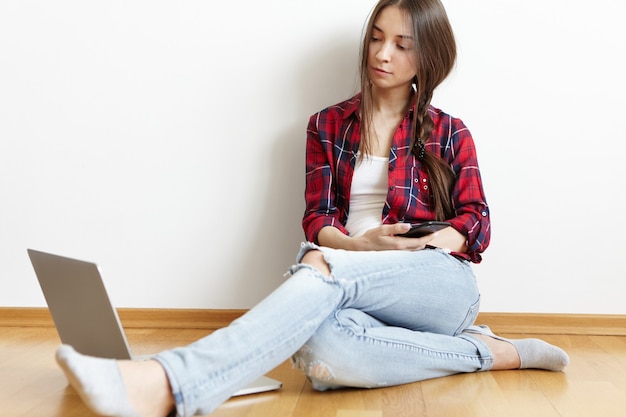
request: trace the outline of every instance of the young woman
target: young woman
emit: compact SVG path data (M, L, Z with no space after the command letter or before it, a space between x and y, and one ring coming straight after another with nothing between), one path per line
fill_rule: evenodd
M294 364L305 373L317 391L345 387L384 387L459 373L504 369L535 368L560 371L569 363L565 351L537 339L507 340L494 335L486 326L474 326L480 295L469 263L479 262L490 238L490 222L472 137L463 123L430 105L434 89L446 78L456 59L455 41L445 11L439 0L381 0L372 12L363 44L360 94L311 116L307 132L306 207L303 224L308 243L303 244L288 281L234 323L188 346L162 352L153 359L141 362L106 360L79 355L69 346L61 346L56 358L82 399L98 414L123 417L163 417L175 412L180 416L207 415L239 389L292 356ZM447 220L451 226L421 238L402 237L412 224L432 220Z

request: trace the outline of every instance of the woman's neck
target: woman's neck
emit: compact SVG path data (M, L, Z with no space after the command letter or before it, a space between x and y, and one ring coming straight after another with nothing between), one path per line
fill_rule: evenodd
M410 94L402 93L396 93L385 90L383 94L379 94L379 91L373 91L373 106L372 123L369 134L369 144L368 149L370 154L375 156L388 157L394 134L398 126L406 114Z
M387 90L382 90L374 88L373 95L373 107L374 112L385 118L395 119L404 117L406 113L410 97L410 90L401 89Z

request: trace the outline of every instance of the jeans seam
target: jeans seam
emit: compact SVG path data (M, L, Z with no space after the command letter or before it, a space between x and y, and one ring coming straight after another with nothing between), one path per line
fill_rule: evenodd
M400 342L396 340L391 340L383 338L370 336L365 334L358 334L351 329L341 324L336 320L334 325L339 329L339 330L360 341L373 344L383 344L396 349L401 348L404 350L410 350L422 353L427 353L432 356L441 356L461 358L481 359L481 355L472 355L460 354L456 352L450 352L448 351L444 352L431 349L424 346L405 342ZM458 336L449 336L453 338Z
M480 302L481 298L479 293L478 299L469 307L466 315L463 321L455 331L454 336L458 336L460 334L469 326L473 324L477 317L480 306Z

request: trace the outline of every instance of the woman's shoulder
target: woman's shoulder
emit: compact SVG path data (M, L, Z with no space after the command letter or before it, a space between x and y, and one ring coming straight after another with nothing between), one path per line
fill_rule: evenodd
M431 106L429 109L429 113L433 121L433 129L431 133L431 146L436 147L440 147L438 151L443 158L445 154L452 158L452 155L459 155L462 149L470 149L475 147L472 134L463 121L459 118L451 115L435 107Z
M327 107L319 111L311 116L311 118L338 119L345 119L349 117L354 114L358 114L360 103L361 94L360 93L350 98L345 100Z
M430 105L429 109L429 113L433 121L436 125L441 123L445 123L454 125L459 124L463 125L463 121L458 117L456 117L432 105Z
M434 131L438 132L441 134L447 133L454 135L464 132L469 135L469 130L462 119L451 115L438 108L431 105L429 109L429 113L434 125Z

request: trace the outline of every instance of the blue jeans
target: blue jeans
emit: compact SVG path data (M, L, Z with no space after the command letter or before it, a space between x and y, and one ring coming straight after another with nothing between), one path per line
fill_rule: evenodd
M230 325L185 347L164 351L155 357L166 370L175 400L178 416L207 415L238 390L291 357L295 365L304 371L316 390L323 390L341 387L379 387L396 385L459 373L489 370L493 363L492 353L483 342L461 333L477 318L480 297L475 278L468 262L460 260L439 249L416 251L355 252L325 248L306 242L298 255L298 263L308 250L320 249L331 270L331 276L327 277L311 266L299 263L290 268L290 278L260 303Z

